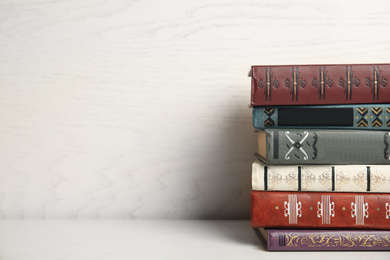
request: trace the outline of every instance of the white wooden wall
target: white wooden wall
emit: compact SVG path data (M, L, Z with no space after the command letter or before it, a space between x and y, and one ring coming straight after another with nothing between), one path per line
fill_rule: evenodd
M390 1L273 1L227 0L169 1L145 0L135 1L115 0L0 0L0 217L7 218L248 218L250 202L250 174L256 142L251 123L250 96L250 80L246 75L251 64L369 63L390 62Z

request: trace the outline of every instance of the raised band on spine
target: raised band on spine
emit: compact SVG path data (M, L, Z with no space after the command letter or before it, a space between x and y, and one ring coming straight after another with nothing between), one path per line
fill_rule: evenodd
M298 166L298 191L301 191L301 166Z
M332 175L332 191L335 191L335 170L334 166L331 167Z
M370 186L370 178L371 180L370 174L371 176L370 166L367 166L367 191L369 192L371 187Z

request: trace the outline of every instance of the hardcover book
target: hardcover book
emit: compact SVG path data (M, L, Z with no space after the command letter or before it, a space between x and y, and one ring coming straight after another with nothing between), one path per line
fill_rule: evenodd
M390 165L390 151L389 147L390 139L390 133L385 131L342 130L299 129L267 129L262 131L258 131L258 148L257 155L260 160L267 164L279 164L283 165L288 164L294 164L298 165L303 164L320 164L324 165L329 164L335 165L340 164L366 164L371 165L375 164Z
M344 192L390 192L390 165L266 165L257 160L252 165L252 190L285 191L322 191L327 192L331 191Z
M322 250L331 251L343 251L350 250L371 251L375 250L390 251L390 231L378 230L298 230L274 229L254 228L255 232L264 243L267 250L272 251L318 251Z
M305 228L310 229L314 228L325 229L377 229L390 230L390 194L386 193L356 193L324 192L297 192L275 191L251 191L251 226L254 228Z
M390 75L390 64L347 64L345 65L303 65L269 66L252 66L250 74L252 76L251 99L252 106L293 105L345 104L380 103L390 103L390 88L388 82Z
M253 107L253 125L255 129L278 128L330 128L334 129L385 130L390 130L390 104L382 104L370 105L363 104L359 105L340 105L318 106L292 106L270 107Z

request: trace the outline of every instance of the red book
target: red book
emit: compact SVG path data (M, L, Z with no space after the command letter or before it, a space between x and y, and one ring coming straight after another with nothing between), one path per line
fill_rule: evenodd
M330 229L334 228L357 229L379 229L390 230L390 194L372 193L345 193L333 192L329 193L317 192L291 192L251 191L251 226L254 228L262 227L267 228L311 228Z
M390 64L354 64L352 65L300 65L278 66L253 66L251 71L252 79L251 104L255 106L284 105L316 105L339 104L382 103L390 103L390 82Z

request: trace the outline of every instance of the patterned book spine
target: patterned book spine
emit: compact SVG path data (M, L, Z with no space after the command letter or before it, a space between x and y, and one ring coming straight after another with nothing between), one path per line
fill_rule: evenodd
M273 229L262 230L262 235L267 237L267 250L272 251L311 251L324 250L328 251L355 250L369 251L374 250L390 250L390 231L366 230L295 230Z
M332 191L343 192L382 192L390 193L390 165L300 165L265 165L257 160L252 165L252 190L285 191L321 191L328 192Z
M385 131L341 130L300 129L277 130L271 129L267 129L259 133L258 138L259 146L258 155L263 154L261 149L266 149L266 154L260 157L265 163L274 165L279 164L288 165L299 164L320 164L324 165L331 164L335 165L350 164L386 165L390 164L390 151L389 147L390 139L390 133ZM265 135L266 141L266 147L264 148L262 144Z
M390 194L386 193L367 193L311 192L251 191L251 226L254 228L264 227L265 228L316 228L329 229L333 228L358 229L377 229L390 230Z
M390 104L383 104L369 105L343 105L321 106L302 106L262 107L253 107L253 125L255 129L290 128L322 128L343 129L376 130L390 130Z
M355 64L351 65L303 65L281 66L252 66L251 74L252 76L252 82L251 105L256 106L285 105L305 105L328 104L337 104L390 103L390 88L387 81L390 76L390 64Z

